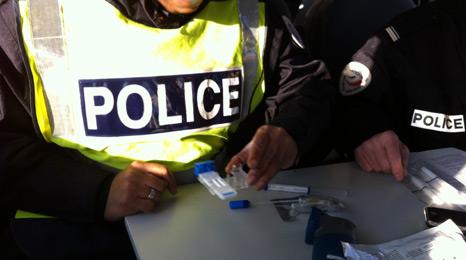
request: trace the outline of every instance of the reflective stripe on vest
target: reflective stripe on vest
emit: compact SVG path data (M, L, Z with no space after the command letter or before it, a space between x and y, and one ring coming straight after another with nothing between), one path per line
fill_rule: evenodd
M36 219L41 218L39 219L50 218L54 218L49 216L34 213L20 210L17 210L16 214L15 215L15 219Z
M197 161L213 157L223 146L240 121L255 109L262 99L265 90L262 74L262 60L266 34L264 4L251 0L212 1L187 24L177 29L157 29L140 24L126 18L114 7L106 1L82 0L19 0L22 19L22 32L34 79L36 112L41 131L46 139L62 146L78 150L87 157L118 169L124 169L132 160L153 161L167 165L173 172L187 170Z

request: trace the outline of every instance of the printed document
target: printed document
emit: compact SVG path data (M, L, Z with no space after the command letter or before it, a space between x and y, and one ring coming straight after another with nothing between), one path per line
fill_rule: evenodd
M349 260L438 260L442 260L465 259L466 253L466 243L460 229L459 229L452 220L448 220L436 227L422 231L413 235L400 239L376 245L359 245L342 242L344 256Z
M445 148L420 152L410 154L408 169L408 175L404 183L418 198L427 204L442 205L460 209L466 210L466 152L455 148Z

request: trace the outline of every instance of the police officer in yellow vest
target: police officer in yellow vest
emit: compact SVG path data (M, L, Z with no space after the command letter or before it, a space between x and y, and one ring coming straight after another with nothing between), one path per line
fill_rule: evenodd
M191 170L195 162L213 158L228 171L233 165L244 164L249 168L248 182L260 190L280 170L293 166L298 161L320 160L328 151L322 145L330 123L333 93L326 80L327 75L322 62L309 60L299 37L286 14L282 1L232 0L215 1L191 0L106 0L2 0L0 4L0 165L6 170L0 173L0 185L8 187L0 202L12 212L20 209L11 223L12 236L27 256L47 259L75 257L81 259L98 256L104 258L133 257L129 241L120 221L126 216L140 212L152 212L165 192L175 193L177 184L194 181Z

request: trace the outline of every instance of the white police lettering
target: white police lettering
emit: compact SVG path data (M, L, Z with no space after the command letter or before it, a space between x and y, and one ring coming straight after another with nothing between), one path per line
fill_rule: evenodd
M83 92L88 129L97 130L97 122L96 117L100 115L106 115L112 111L114 102L114 98L110 90L105 87L95 87L91 88L84 88ZM102 105L95 105L95 97L102 97L103 99Z
M220 89L218 85L214 81L209 79L210 80L204 80L200 85L198 90L197 97L198 109L201 116L206 120L208 120L214 118L218 113L220 109L220 105L219 104L215 104L210 112L206 111L205 108L204 103L204 99L205 93L207 89L208 88L212 89L215 93L220 93Z
M190 82L186 82L184 85L185 102L186 106L186 121L189 122L194 122L194 112L193 97L193 93L192 95L193 90L192 83Z
M143 127L148 124L151 118L152 114L152 104L151 97L148 91L143 87L135 84L131 84L122 89L118 95L117 102L117 112L120 119L123 124L127 127L131 129L139 129ZM128 97L134 94L140 96L143 102L143 113L140 119L134 120L128 115L127 106L128 101Z
M231 108L230 100L234 100L239 98L239 92L237 91L230 92L230 86L235 86L239 85L239 78L228 78L222 80L223 92L223 102L224 100L223 112L224 116L230 116L235 115L239 113L239 108L238 106Z
M241 70L233 70L229 71L213 72L196 74L139 78L80 80L81 98L84 124L86 135L91 136L118 136L150 134L193 129L200 129L211 126L231 123L240 118L241 92Z
M430 112L422 110L415 109L412 117L411 126L419 128L442 132L452 133L465 132L465 126L464 119L463 115L449 115L438 113Z
M157 90L158 101L159 115L159 124L163 126L165 125L169 125L178 124L182 122L182 117L181 115L171 116L168 115L167 105L166 100L167 102L166 88L165 84L159 84Z

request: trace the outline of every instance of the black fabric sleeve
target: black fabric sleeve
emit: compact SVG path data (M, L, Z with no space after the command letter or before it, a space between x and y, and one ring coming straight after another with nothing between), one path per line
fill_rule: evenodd
M333 117L336 94L335 88L330 83L329 75L322 61L311 60L306 50L299 47L292 39L291 31L285 25L281 17L284 13L271 7L267 13L268 35L266 50L266 57L264 66L266 85L266 111L268 122L273 125L282 127L293 137L298 146L299 161L306 165L321 162L333 146L329 135Z
M365 89L357 93L345 96L340 94L338 102L338 122L337 127L339 132L340 142L343 151L351 156L355 148L374 135L390 129L390 120L389 105L392 93L389 88L391 81L388 70L389 63L386 56L390 48L388 44L384 43L384 37L381 35L377 35L368 40L364 46L354 55L352 61L360 63L364 65L369 69L371 76L371 81ZM340 79L340 85L342 84Z
M0 161L2 165L2 171L0 175L1 194L0 198L1 204L7 204L11 208L16 208L76 221L91 221L103 219L103 212L107 194L108 188L114 175L97 167L74 158L64 149L51 144L45 143L35 136L18 130L14 121L21 120L30 120L26 116L18 117L18 112L9 111L13 106L8 107L2 102L6 117L0 121Z
M16 1L7 1L0 4L0 152L0 208L13 210L21 209L74 221L87 222L102 220L108 191L114 176L112 172L86 160L75 152L59 147L54 144L46 143L34 128L33 113L30 107L32 94L28 84L16 26L17 18Z

